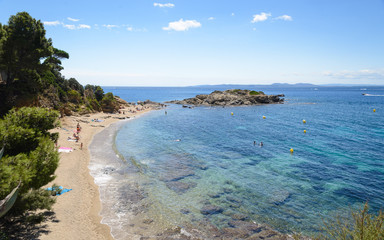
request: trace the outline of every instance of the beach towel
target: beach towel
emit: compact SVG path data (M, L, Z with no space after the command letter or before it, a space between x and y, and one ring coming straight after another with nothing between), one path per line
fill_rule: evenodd
M69 153L73 151L73 149L68 147L60 147L58 150L58 152L62 152Z
M72 190L72 189L63 188L62 186L59 186L59 189L62 191L56 195L61 195ZM53 190L52 187L50 188L46 188L46 190L51 191Z

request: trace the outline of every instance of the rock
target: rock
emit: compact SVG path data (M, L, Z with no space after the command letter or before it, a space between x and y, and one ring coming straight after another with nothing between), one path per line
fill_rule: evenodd
M249 237L250 235L251 234L247 231L243 229L235 228L223 228L222 230L224 234L223 239L245 239Z
M226 198L229 202L236 203L240 203L244 202L240 199L229 195L229 196L226 197Z
M188 182L188 183L177 181L170 181L172 182L167 182L166 185L168 188L176 192L177 193L181 194L186 192L187 191L191 188L196 186L197 184L193 182Z
M233 192L234 191L230 188L224 187L223 189L224 193L228 194Z
M272 193L272 197L270 198L270 202L274 204L279 205L284 203L289 199L290 195L290 193L288 191L284 190L277 190L279 191L275 191Z
M160 177L160 180L167 182L173 181L177 181L183 179L187 177L194 176L195 174L195 172L193 170L186 167L182 168L181 167L179 168L175 168L177 169L167 171L166 174L165 174Z
M145 219L144 218L143 223L148 224L150 224L155 220L151 219Z
M186 107L189 105L200 105L223 106L230 106L253 105L258 104L281 103L284 101L283 94L277 95L266 95L262 92L251 91L249 90L231 89L233 90L219 91L215 91L208 95L202 94L195 97L186 99L179 101L178 100L170 101L169 103L181 104Z
M188 214L191 212L189 211L191 210L187 209L184 208L179 211L183 214Z
M219 207L220 206L211 205L207 205L203 207L200 211L203 215L208 215L221 213L223 212L223 208Z
M222 195L219 193L208 193L208 196L211 198L218 198Z
M230 217L234 220L242 220L240 221L248 220L249 218L247 215L243 214L234 214Z

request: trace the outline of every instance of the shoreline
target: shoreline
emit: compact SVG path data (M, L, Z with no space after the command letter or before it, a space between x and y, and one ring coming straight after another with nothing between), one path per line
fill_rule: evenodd
M113 239L111 232L111 228L107 225L102 223L102 218L100 214L102 210L102 206L99 186L95 183L95 179L91 176L89 166L91 157L89 148L93 140L94 136L110 126L114 123L121 121L120 117L126 117L133 118L154 109L150 107L138 112L133 113L125 111L126 114L115 114L97 113L81 116L67 116L60 119L62 127L52 130L52 132L59 132L58 147L69 147L74 150L69 153L60 153L60 158L59 165L55 173L56 179L50 183L47 187L56 184L72 190L62 195L58 196L52 210L54 214L53 220L43 222L42 224L45 231L40 235L39 239ZM78 142L72 141L67 141L67 138L72 136L78 122L81 126L80 139ZM103 122L93 122L92 119L99 119ZM81 143L84 145L81 150Z

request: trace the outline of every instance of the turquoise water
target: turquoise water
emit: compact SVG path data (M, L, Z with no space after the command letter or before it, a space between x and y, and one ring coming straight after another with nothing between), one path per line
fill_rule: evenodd
M199 211L208 204L222 207L223 213L209 215L209 221L220 228L226 227L234 214L242 214L254 221L267 224L282 232L302 231L308 233L316 232L319 225L329 217L347 212L352 208L358 208L367 201L373 211L384 207L384 87L367 87L363 90L359 87L338 88L324 87L317 90L310 88L270 88L254 90L264 90L267 94L284 93L286 97L286 104L266 105L243 107L197 107L189 110L177 105L171 105L165 110L154 111L122 126L116 136L116 148L128 161L125 168L138 168L146 182L142 187L145 192L151 214L160 215L163 220L181 224L198 222L207 217ZM148 98L155 101L173 100L211 92L210 88L138 88L106 88L128 101L144 100ZM363 96L362 93L369 93L375 96ZM290 154L290 148L294 149L294 153ZM257 145L262 141L263 147Z

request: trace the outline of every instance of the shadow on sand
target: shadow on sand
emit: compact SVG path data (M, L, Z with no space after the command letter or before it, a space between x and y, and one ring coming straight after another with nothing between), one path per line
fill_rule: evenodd
M51 211L47 211L37 214L29 215L21 217L4 217L0 219L0 240L5 240L16 239L14 240L28 239L32 240L39 239L41 235L44 235L50 233L47 229L47 222L59 222L56 218L56 214Z

